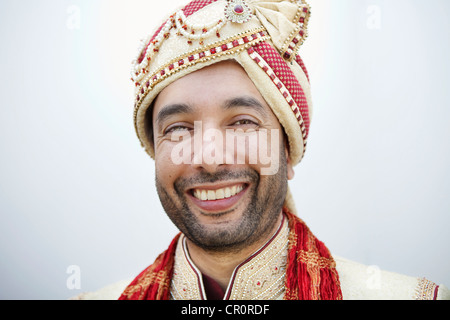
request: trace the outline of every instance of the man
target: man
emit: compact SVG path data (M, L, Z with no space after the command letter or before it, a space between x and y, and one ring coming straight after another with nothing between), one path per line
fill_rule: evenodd
M155 161L157 191L167 215L181 232L154 263L123 288L123 284L83 297L94 298L118 297L122 300L215 299L284 299L288 300L393 299L449 299L448 289L425 280L384 272L370 286L366 267L331 255L327 248L296 215L296 210L287 184L294 176L294 167L303 159L308 137L312 107L308 75L298 51L306 37L311 8L303 1L273 0L259 1L227 0L196 0L172 15L143 45L134 63L132 74L136 87L135 121L137 134L147 152Z

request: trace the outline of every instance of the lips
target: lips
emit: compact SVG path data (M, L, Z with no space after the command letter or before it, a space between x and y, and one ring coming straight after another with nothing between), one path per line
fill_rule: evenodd
M215 212L221 212L232 209L243 195L247 189L247 185L242 183L237 184L225 186L220 188L206 187L200 187L191 189L189 193L190 197L194 203L204 211Z
M214 190L208 189L193 189L192 193L193 193L194 197L200 200L205 201L212 201L224 199L234 196L242 191L244 187L242 184L237 184L239 185L234 185L230 187L227 187Z

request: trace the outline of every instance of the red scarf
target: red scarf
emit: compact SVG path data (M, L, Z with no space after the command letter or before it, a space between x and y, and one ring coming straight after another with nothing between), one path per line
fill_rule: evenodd
M285 283L286 290L284 300L342 300L339 278L335 262L326 246L315 237L303 221L285 209L284 212L288 218L290 231L289 238L289 249ZM174 239L167 250L159 256L154 263L140 274L136 278L124 291L119 300L170 300L170 288L174 265L176 247L180 234Z

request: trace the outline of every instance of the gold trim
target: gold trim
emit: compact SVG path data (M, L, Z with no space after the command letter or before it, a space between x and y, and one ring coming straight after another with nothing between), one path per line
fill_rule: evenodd
M173 59L168 63L142 80L137 87L136 92L137 91L134 112L134 120L135 130L140 140L141 138L137 126L137 115L142 104L148 94L155 86L163 81L167 78L187 68L197 64L219 58L226 55L232 55L247 49L255 44L271 39L264 27L260 27L244 32L238 34L225 40L217 41L207 46L196 49L183 54ZM240 40L253 35L254 34L260 35L256 39L249 40L248 42L229 48L225 51L222 51L200 57L192 61L185 62L181 65L178 64L179 61L188 59L192 56L198 55L203 52L203 53L222 46L232 44L235 40ZM170 70L167 69L174 64L174 67ZM264 32L264 37L259 33ZM163 76L161 73L164 72Z
M425 278L421 278L423 279L420 279L415 291L415 300L434 300L435 298L436 290L438 287L436 284L430 281Z
M308 27L309 21L311 14L311 9L309 5L304 1L300 1L302 2L298 4L299 8L295 17L293 21L297 26L291 33L287 38L284 43L281 50L281 55L286 61L290 62L295 59L295 53L298 49L306 40L308 36ZM304 35L300 37L300 40L294 45L293 49L289 49L290 45L292 44L294 39L298 36L301 30L304 30ZM305 21L300 26L300 20L304 7L308 10L305 15ZM290 58L285 58L285 54L290 50L293 50L288 54L290 54ZM291 2L297 2L296 0Z
M227 290L224 297L230 300L268 300L283 299L285 292L285 283L289 238L289 226L286 218L284 218L279 230L269 242L264 247L259 250L246 262L237 267L234 271ZM171 284L171 299L180 299L197 300L203 297L206 299L206 294L204 290L201 273L191 260L188 253L184 248L184 235L178 244L175 260L174 274Z

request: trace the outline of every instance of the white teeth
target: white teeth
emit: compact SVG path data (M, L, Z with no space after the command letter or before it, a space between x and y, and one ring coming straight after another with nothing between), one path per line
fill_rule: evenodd
M227 187L226 189L225 187L224 196L226 198L232 197L231 196L231 191L229 187Z
M208 194L208 200L216 200L216 196L215 191L211 190L208 190L207 196Z
M239 193L245 188L241 185L237 185L237 186L228 187L216 190L206 190L194 189L193 193L194 197L203 201L210 200L208 201L218 200L226 198L229 198Z
M216 200L223 199L224 197L224 189L220 189L215 192L215 196Z

